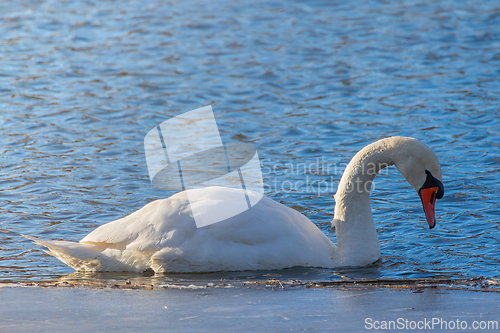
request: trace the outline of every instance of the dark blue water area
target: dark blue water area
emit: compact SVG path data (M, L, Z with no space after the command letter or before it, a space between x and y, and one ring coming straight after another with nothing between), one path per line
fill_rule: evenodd
M383 171L372 185L372 208L381 245L382 259L369 267L337 270L296 268L273 272L213 273L198 278L212 279L274 276L322 280L343 278L500 277L500 8L498 1L266 1L122 1L9 1L0 3L0 226L0 282L58 278L74 271L24 238L20 234L77 241L102 224L127 215L152 201L175 193L151 187L142 143L147 132L158 124L178 114L211 104L223 142L251 142L258 150L268 196L305 214L335 242L335 232L329 228L334 212L334 195L343 170L353 155L365 145L388 136L399 135L416 137L432 148L442 164L445 195L436 206L437 227L429 230L417 194L393 167Z

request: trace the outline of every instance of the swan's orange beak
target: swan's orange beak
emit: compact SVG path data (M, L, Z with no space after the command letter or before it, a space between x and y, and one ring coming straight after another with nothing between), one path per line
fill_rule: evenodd
M440 187L431 187L429 188L423 188L419 191L419 195L421 199L426 218L431 230L435 226L436 222L435 215L435 209L436 195Z

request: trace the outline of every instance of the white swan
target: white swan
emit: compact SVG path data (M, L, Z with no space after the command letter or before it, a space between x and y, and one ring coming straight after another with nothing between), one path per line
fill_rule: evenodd
M443 197L444 189L440 180L442 176L439 161L431 149L416 139L403 137L390 137L369 145L356 154L345 170L335 197L335 216L332 224L336 227L337 246L307 218L296 211L264 196L260 202L245 212L221 222L197 228L185 192L181 192L169 198L152 202L127 217L102 225L78 242L44 240L26 236L38 244L49 248L47 252L77 270L88 271L142 271L150 268L157 272L193 272L263 270L279 269L296 266L329 267L364 266L380 259L380 249L369 201L371 183L381 168L395 164L399 171L418 193L421 198L430 229L435 226L434 207L435 199ZM225 195L229 201L236 190L222 187L210 187L191 191L189 201L210 200L205 204L216 205L221 203L211 200L216 192L218 197Z

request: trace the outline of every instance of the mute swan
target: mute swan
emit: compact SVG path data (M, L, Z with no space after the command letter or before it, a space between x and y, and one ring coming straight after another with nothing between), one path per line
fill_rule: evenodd
M307 218L298 212L265 196L256 205L244 212L226 220L200 228L196 227L185 191L176 194L169 198L152 202L127 217L102 225L78 242L47 240L26 236L38 244L49 248L47 252L77 270L88 271L142 271L150 268L157 272L169 273L281 269L296 266L322 267L326 268L369 265L380 258L380 247L371 211L369 198L371 184L376 174L385 166L394 165L420 196L429 228L435 227L434 204L444 194L440 164L432 150L415 138L391 137L370 144L357 153L348 165L341 179L335 198L335 215L332 223L335 227L337 238L337 246ZM210 187L196 190L189 200L209 200L216 194L226 195L229 201L236 190L223 187ZM208 205L218 205L217 201L212 201Z

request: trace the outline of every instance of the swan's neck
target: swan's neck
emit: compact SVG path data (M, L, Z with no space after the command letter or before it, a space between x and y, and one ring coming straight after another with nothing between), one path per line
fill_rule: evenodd
M376 175L381 169L394 164L395 150L389 145L385 145L382 141L376 144L369 145L356 154L347 167L341 179L335 198L336 203L335 210L335 215L333 223L336 231L338 256L341 260L341 265L348 266L362 266L376 261L380 256L380 248L370 205L370 191L372 182Z

